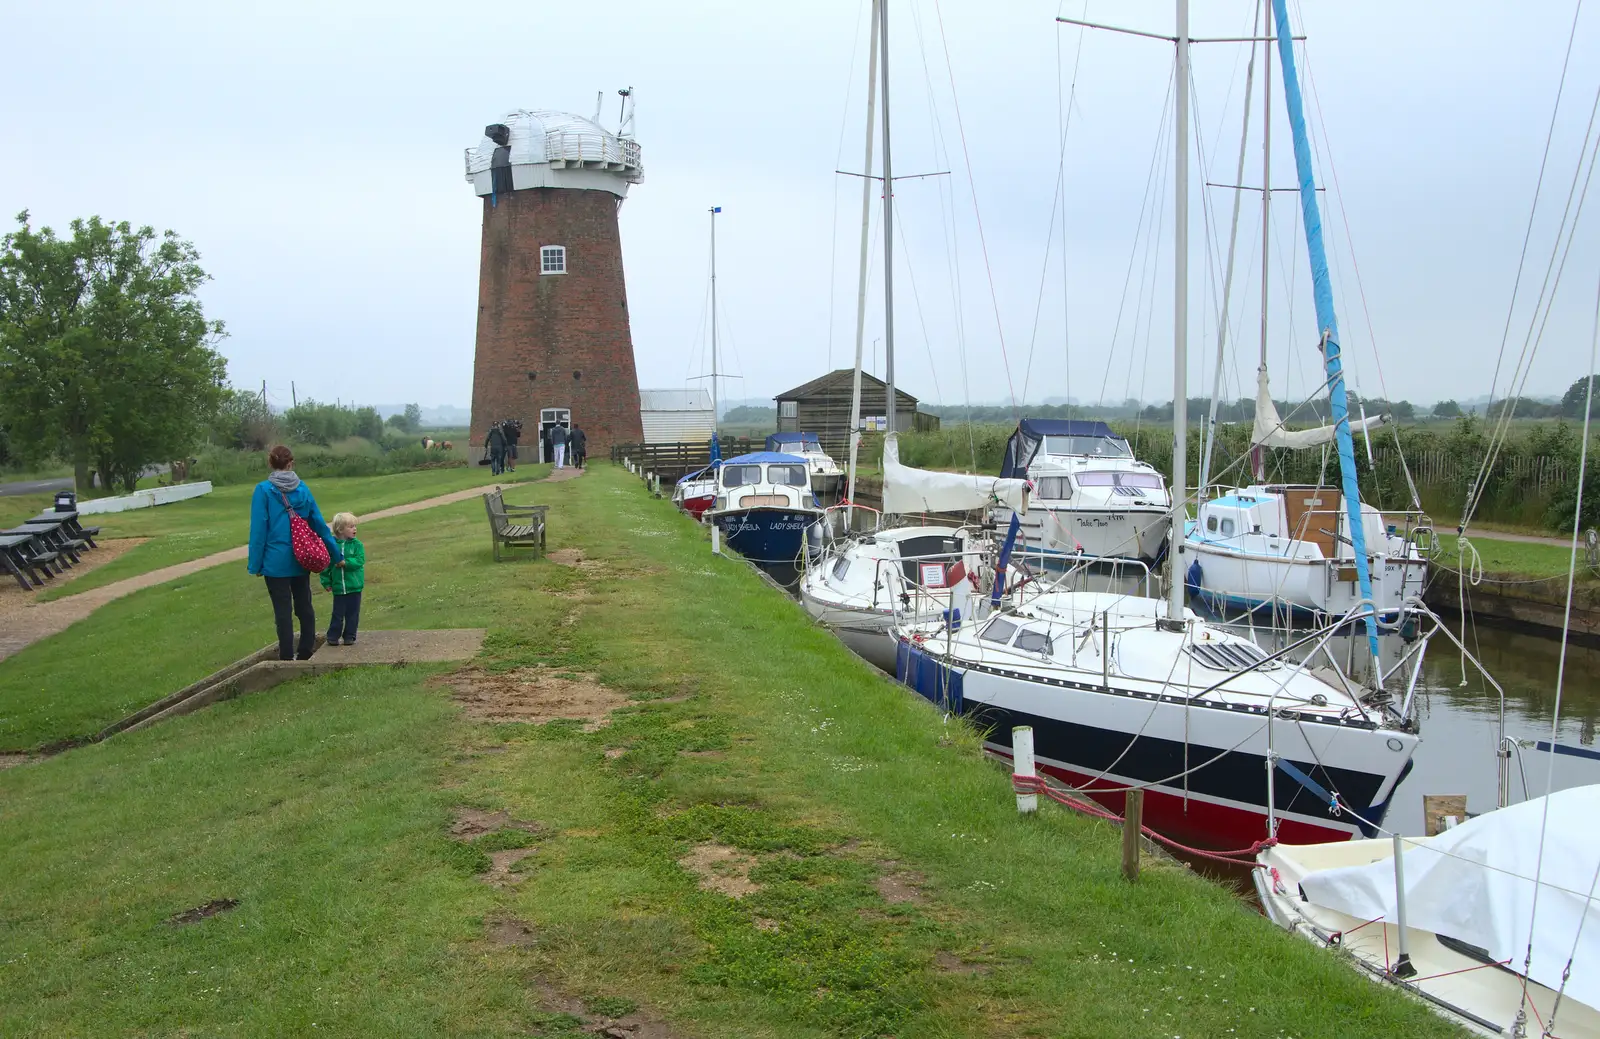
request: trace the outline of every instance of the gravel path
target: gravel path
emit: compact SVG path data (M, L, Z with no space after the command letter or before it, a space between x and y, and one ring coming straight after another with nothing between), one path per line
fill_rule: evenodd
M49 602L30 603L5 618L4 628L0 632L0 660L4 660L32 643L60 632L110 602L138 591L172 581L221 564L243 561L247 558L247 546L242 546L163 568ZM497 485L487 485L380 510L358 517L363 522L382 519L467 500L496 489Z

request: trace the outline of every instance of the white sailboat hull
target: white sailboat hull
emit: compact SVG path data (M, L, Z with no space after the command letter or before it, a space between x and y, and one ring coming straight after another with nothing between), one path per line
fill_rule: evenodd
M1158 558L1166 542L1171 525L1170 512L1163 506L1073 508L1042 506L1035 501L1027 514L1020 517L1018 550L1052 568L1063 568L1081 562L1080 556L1117 559L1137 559L1150 562ZM995 516L998 524L1009 523L1011 512Z
M1200 572L1184 575L1192 590L1214 608L1268 613L1274 609L1336 617L1352 611L1362 599L1353 561L1346 559L1304 558L1293 559L1220 548L1190 538L1185 553ZM1400 559L1375 557L1371 569L1374 603L1382 620L1397 619L1408 602L1422 596L1428 564L1423 558Z

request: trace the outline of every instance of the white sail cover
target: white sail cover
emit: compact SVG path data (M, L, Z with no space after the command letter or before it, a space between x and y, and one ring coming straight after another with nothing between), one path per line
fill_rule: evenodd
M1272 398L1266 369L1258 369L1258 389L1251 445L1279 448L1302 448L1316 446L1333 441L1338 427L1333 425L1293 431L1285 430ZM1375 415L1349 422L1352 433L1360 432L1381 424L1385 419L1383 415Z
M1562 791L1485 814L1404 851L1407 926L1460 940L1485 949L1520 973L1527 950L1530 918L1535 919L1530 979L1557 990L1570 954L1573 965L1565 994L1600 1010L1600 902L1594 898L1596 872L1600 867L1600 835L1594 825L1600 817L1600 784ZM1388 858L1367 865L1323 870L1305 875L1299 888L1311 903L1361 918L1397 923L1393 861ZM1539 864L1541 826L1546 800L1549 804L1542 869ZM1537 915L1533 917L1536 873L1539 877ZM1574 939L1582 931L1574 954Z
M1027 508L1027 481L989 476L931 471L905 466L899 462L897 436L892 434L885 439L883 458L883 512L893 514L960 512L1004 505L1022 514Z

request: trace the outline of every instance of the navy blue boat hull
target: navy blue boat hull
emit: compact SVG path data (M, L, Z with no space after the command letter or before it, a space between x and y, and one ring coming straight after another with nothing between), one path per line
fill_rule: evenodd
M815 510L787 508L755 508L747 510L720 513L712 521L719 527L728 546L785 586L798 581L801 566L801 552L806 530L819 517Z

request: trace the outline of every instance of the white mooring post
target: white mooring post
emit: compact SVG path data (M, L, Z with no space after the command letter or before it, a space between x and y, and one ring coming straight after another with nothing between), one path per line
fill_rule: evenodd
M1403 838L1398 833L1393 836L1393 856L1396 892L1396 908L1398 940L1398 957L1390 971L1395 977L1403 979L1413 977L1416 973L1416 969L1412 963L1408 945L1406 902L1403 860Z
M1036 778L1034 754L1034 734L1031 726L1019 726L1012 729L1013 745L1014 777ZM1038 804L1038 794L1018 792L1016 796L1018 813L1025 814L1036 812Z
M713 523L711 525L712 550L713 554L721 555L720 536L720 527Z

